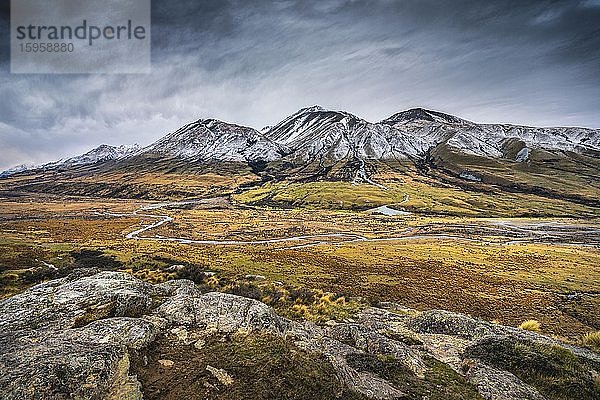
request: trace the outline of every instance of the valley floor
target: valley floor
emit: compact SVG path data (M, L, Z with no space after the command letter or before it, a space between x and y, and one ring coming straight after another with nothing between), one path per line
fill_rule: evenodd
M600 329L600 221L596 219L447 217L405 213L388 216L365 211L323 210L304 208L272 208L242 205L223 197L190 202L156 205L150 202L33 195L18 195L0 200L0 273L3 297L16 293L37 282L66 274L74 268L87 267L128 271L145 280L159 282L173 277L173 265L181 264L198 270L215 272L215 285L227 285L247 275L261 275L271 282L341 294L368 303L392 301L421 310L437 308L466 313L491 321L514 326L531 319L539 320L542 332L578 342L585 333Z

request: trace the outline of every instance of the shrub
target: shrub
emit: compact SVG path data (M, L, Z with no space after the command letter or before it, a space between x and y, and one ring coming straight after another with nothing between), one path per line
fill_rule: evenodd
M256 285L252 283L246 282L241 282L228 288L226 291L228 293L240 296L257 300L261 300L263 296L262 290Z
M304 318L302 319L312 320L315 318L314 317L307 306L303 304L299 304L297 303L292 306L290 310L294 316Z
M307 289L301 288L290 288L289 291L289 298L291 302L296 303L309 305L314 303L316 299L315 297L315 293Z
M153 284L162 283L168 280L172 279L176 277L176 273L171 273L159 270L151 269L143 268L145 269L140 269L135 271L131 270L120 270L129 273L138 278L145 281Z
M526 383L538 389L544 397L551 400L594 399L600 399L600 388L590 371L596 369L595 363L591 360L576 356L571 350L557 345L550 345L504 337L490 337L482 339L474 344L467 347L464 353L465 357L479 359L492 367L510 372Z
M519 325L519 328L530 331L539 332L541 327L540 323L536 320L527 320L525 321Z
M281 303L285 300L285 296L286 292L284 289L276 287L272 285L266 285L261 288L263 293L262 301L266 304L273 306L279 305Z
M57 274L55 270L47 267L38 267L27 270L20 275L22 281L27 284L35 284L45 281L43 280L53 279Z
M582 341L583 345L587 346L596 350L600 350L600 331L595 331L597 332L592 332L588 333L583 336Z
M187 279L192 281L197 284L202 284L206 283L207 279L207 275L205 273L202 268L196 266L186 265L184 267L176 271L176 279Z
M105 255L102 251L86 249L81 249L81 250L70 253L74 260L74 268L98 268L102 270L117 270L123 268L123 264L113 257Z

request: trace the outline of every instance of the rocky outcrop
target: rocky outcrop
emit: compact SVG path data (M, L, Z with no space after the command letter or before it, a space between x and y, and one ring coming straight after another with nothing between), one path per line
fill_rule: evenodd
M515 376L509 372L496 369L476 361L467 361L465 364L466 375L469 380L476 385L479 392L485 399L507 400L518 399L544 400L544 397L534 388L525 384Z
M74 276L44 283L0 303L0 399L142 399L144 389L130 370L130 359L150 349L158 337L167 337L183 345L202 349L209 335L240 335L267 334L290 341L299 349L320 354L331 364L338 380L364 398L381 399L413 398L389 376L372 368L358 368L354 359L361 355L384 361L392 360L415 379L424 381L432 374L431 359L439 360L472 384L484 399L544 399L544 395L530 383L526 383L510 371L504 370L482 355L482 349L497 337L510 338L510 343L541 346L554 346L566 351L597 376L600 360L598 354L533 333L480 321L464 315L441 311L418 312L387 303L384 308L369 308L358 314L355 320L319 326L309 322L292 321L279 316L268 306L255 300L224 293L202 293L191 281L179 280L153 286L120 272L103 272L85 277ZM225 386L237 383L236 376L211 365L209 372ZM174 363L170 360L162 360L162 368L170 368Z
M5 300L0 305L0 397L4 399L65 399L69 398L110 399L142 399L139 383L128 375L129 363L129 349L139 349L151 342L159 331L158 325L142 317L150 312L153 297L159 290L126 274L111 272L104 272L72 281L66 278L38 285L24 293Z
M136 279L128 274L109 272L102 272L95 275L78 279L66 278L51 281L35 286L26 292L8 299L2 302L2 317L0 321L0 332L12 332L25 329L29 330L41 328L49 330L71 328L89 321L97 320L109 316L113 317L126 316L140 316L147 313L152 305L152 297L159 293L160 289Z
M281 318L277 316L271 308L264 304L255 300L224 293L214 292L196 296L185 294L179 294L165 301L156 311L156 315L161 316L172 325L182 325L190 327L205 329L213 329L220 332L233 333L240 330L255 331L264 331L281 334L285 331L288 324Z

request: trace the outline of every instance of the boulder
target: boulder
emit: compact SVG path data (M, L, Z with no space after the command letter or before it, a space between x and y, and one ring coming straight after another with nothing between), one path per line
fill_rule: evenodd
M410 318L407 322L408 328L416 332L421 333L442 334L461 337L469 340L473 340L488 335L492 335L498 332L495 325L466 315L440 310L429 310L421 313Z

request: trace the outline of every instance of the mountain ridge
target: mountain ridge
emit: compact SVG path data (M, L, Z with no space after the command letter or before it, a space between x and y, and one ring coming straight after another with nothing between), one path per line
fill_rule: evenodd
M31 168L24 166L4 171L0 178L39 169L45 170L101 163L107 161L124 161L140 155L150 155L167 159L181 159L194 164L228 162L252 165L278 164L279 169L284 165L288 168L303 169L307 166L325 171L340 162L364 167L365 162L406 160L420 163L441 146L464 155L482 157L488 159L504 159L516 163L527 163L536 150L549 152L561 157L568 152L600 158L600 130L587 128L569 127L544 128L507 124L479 124L449 114L418 107L399 112L379 122L370 122L346 111L330 110L318 105L300 109L274 125L260 130L211 118L197 120L183 126L145 147L110 146L103 145L84 154ZM366 172L356 170L347 177L353 180Z
M134 155L142 149L137 143L132 145L123 145L115 146L106 144L102 144L95 148L83 154L65 158L55 161L39 165L31 164L24 164L10 168L10 169L0 172L0 178L23 172L34 170L42 170L66 167L73 167L92 164L100 162L112 161L128 157Z

